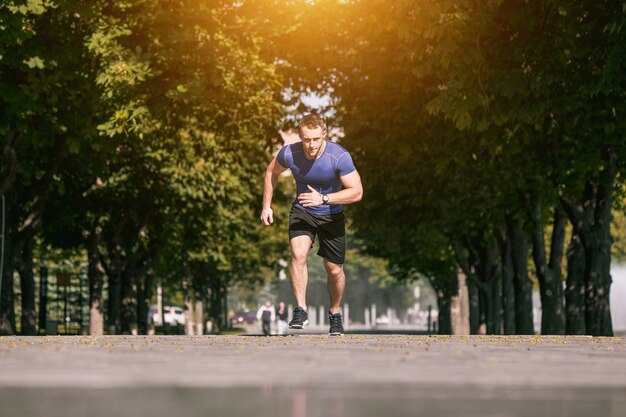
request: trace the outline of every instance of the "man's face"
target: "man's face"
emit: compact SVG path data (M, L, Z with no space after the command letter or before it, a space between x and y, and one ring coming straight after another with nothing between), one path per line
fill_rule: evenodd
M313 159L318 157L323 147L325 136L326 138L326 131L320 127L315 128L313 129L302 126L300 135L305 153L308 158Z

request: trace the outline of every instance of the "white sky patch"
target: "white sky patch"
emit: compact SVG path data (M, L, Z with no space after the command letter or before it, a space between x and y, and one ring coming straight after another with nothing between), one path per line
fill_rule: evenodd
M318 109L329 106L331 103L331 99L329 95L325 95L321 96L315 93L311 93L301 97L301 101L308 107Z
M611 264L611 273L613 281L611 286L610 295L611 314L613 325L613 330L622 331L626 330L626 303L624 302L626 299L626 264Z

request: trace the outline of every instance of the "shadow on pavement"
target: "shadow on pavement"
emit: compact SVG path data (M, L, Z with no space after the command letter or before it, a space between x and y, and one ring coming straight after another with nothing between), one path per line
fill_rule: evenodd
M505 388L445 387L440 388L409 385L353 385L329 384L325 386L274 387L190 388L179 387L94 389L22 389L12 388L0 390L0 416L46 417L121 416L149 417L160 416L189 417L193 416L266 417L286 416L295 417L323 417L332 416L377 417L416 416L439 417L459 416L470 417L508 416L515 417L561 416L576 417L616 417L626 415L626 397L623 389L535 389L528 387Z

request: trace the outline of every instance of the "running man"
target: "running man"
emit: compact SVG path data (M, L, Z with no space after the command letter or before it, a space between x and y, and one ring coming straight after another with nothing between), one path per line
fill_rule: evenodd
M360 201L363 194L361 180L350 155L344 148L337 144L326 140L327 130L321 117L315 114L308 114L301 119L298 127L300 142L285 146L279 152L276 158L271 161L265 173L261 222L268 227L273 223L272 199L279 175L286 170L290 169L296 181L297 195L291 209L289 223L289 234L291 250L291 260L289 265L290 281L296 304L289 327L293 329L302 329L308 322L306 294L308 280L307 261L308 253L317 235L320 247L317 254L323 258L327 276L327 284L330 300L329 320L330 324L330 335L340 335L344 333L340 305L345 285L344 264L346 247L343 205Z

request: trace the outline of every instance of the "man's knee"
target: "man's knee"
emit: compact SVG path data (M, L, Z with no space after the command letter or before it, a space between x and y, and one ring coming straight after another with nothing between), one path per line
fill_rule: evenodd
M291 265L301 266L306 265L308 254L312 243L310 237L302 235L292 238L290 242L291 252Z
M341 278L343 275L343 265L341 264L337 264L327 261L325 263L326 270L329 277L330 278L334 279Z
M292 248L291 255L291 264L299 266L306 265L308 254L308 250L296 249Z

